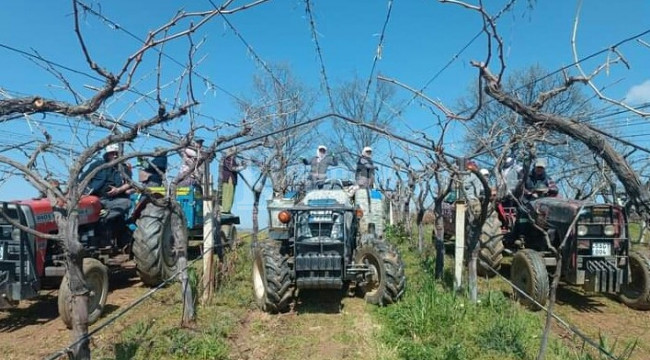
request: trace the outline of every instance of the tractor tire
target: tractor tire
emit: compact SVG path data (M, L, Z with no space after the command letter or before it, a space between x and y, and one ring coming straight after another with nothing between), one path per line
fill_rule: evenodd
M640 310L650 310L650 259L643 254L634 251L630 251L628 259L629 259L630 277L631 282L622 286L620 297L621 301L627 306L633 309Z
M178 265L178 257L174 250L175 241L171 227L171 213L167 208L158 206L152 203L148 203L136 222L137 227L133 234L133 244L132 251L135 261L138 274L142 282L148 286L157 286L176 272Z
M529 249L525 249L517 252L513 258L511 268L511 280L516 287L524 291L530 297L543 306L546 304L549 293L549 276L542 256L536 251ZM534 311L542 309L527 297L521 294L515 289L513 289L514 296L521 304Z
M86 284L89 291L88 310L88 325L92 324L96 322L102 314L108 295L108 271L105 265L98 260L93 258L83 258L83 273ZM63 278L59 289L58 298L58 309L61 319L69 330L72 328L72 294L69 285L69 276L67 271Z
M267 242L261 242L254 248L253 259L253 286L254 296L259 308L265 312L273 314L287 312L293 299L293 285L288 261L289 257L281 254L279 248L274 244Z
M406 282L404 270L404 264L398 251L391 245L382 241L376 240L368 242L363 242L356 252L355 261L358 264L366 264L371 270L371 277L363 285L358 287L360 293L364 298L367 303L383 306L395 303L403 296Z
M477 275L484 277L492 277L496 274L491 269L496 271L500 270L503 259L504 244L503 243L503 234L501 230L501 223L496 212L492 212L483 226L479 240L480 242L479 261L477 265Z
M237 246L238 236L238 232L236 226L232 225L231 224L230 231L228 237L229 243L229 247L235 247Z
M237 239L237 230L235 225L222 225L221 228L221 240L223 244L224 249L230 249L234 246Z

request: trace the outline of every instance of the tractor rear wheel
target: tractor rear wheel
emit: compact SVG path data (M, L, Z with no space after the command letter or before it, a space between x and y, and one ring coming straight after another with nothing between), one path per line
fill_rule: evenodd
M650 310L650 259L643 254L634 251L630 251L628 259L629 259L629 267L630 271L629 275L630 279L630 283L622 285L622 290L620 296L621 301L627 306L633 309L642 310Z
M293 297L293 289L289 265L288 261L289 257L281 254L278 247L274 244L266 242L261 242L254 248L253 271L253 286L254 296L260 309L266 312L274 314L288 311Z
M176 241L175 241L171 227L171 212L165 207L158 206L153 203L148 203L136 221L137 227L133 235L133 253L138 274L144 284L148 286L156 286L175 273L178 265L178 257L175 248Z
M389 244L379 240L369 241L366 239L356 251L355 263L366 265L370 271L366 277L365 281L359 288L366 301L371 304L383 306L397 302L402 296L404 292L406 283L404 271L404 264L398 251Z
M479 262L477 265L477 274L480 276L484 276L491 277L495 275L493 269L496 271L500 270L503 259L503 253L504 249L503 240L503 234L501 230L501 223L495 210L486 220L486 221L482 228L481 234L479 238L480 243Z
M546 304L549 292L549 279L547 270L542 256L536 251L529 249L525 249L517 252L513 258L511 268L511 280L516 287L524 291L530 298L520 293L517 289L513 289L515 297L521 304L531 309L536 311L541 309L532 299L543 306Z
M108 271L105 265L98 260L93 258L83 258L83 273L87 289L89 290L88 301L88 324L92 324L98 320L102 313L108 296ZM72 329L72 304L73 300L71 291L69 285L69 276L67 271L63 278L59 289L58 298L58 310L61 318L67 328Z

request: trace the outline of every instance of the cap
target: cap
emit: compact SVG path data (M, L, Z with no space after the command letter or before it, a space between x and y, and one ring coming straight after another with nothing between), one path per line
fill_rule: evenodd
M325 151L327 151L327 147L323 145L319 145L318 148L318 150L322 150L321 149Z
M546 163L545 159L540 158L535 161L534 167L539 167L546 168Z
M119 149L119 144L110 144L105 147L105 153L118 152L119 152L120 148Z
M489 170L488 170L484 168L480 169L481 176L482 174L484 177L488 177L489 175Z
M370 152L372 152L372 148L368 146L367 146L363 148L363 153Z

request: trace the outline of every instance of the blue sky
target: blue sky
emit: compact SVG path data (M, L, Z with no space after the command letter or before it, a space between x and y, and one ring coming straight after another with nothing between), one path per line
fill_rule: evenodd
M197 72L236 96L250 96L252 74L265 72L253 53L267 63L286 63L303 83L316 89L322 86L321 64L313 42L304 0L272 0L257 7L227 17L231 23L253 50L252 52L222 19L216 18L196 34L195 40L206 39L197 56L203 59ZM419 89L445 66L480 30L481 22L477 14L461 7L430 0L392 1L392 11L384 35L381 59L377 61L374 77L379 73ZM368 79L390 1L366 0L311 0L310 4L329 85L333 87L355 75ZM577 2L565 0L536 1L531 11L526 1L517 1L514 9L503 16L497 25L505 43L508 69L521 69L537 63L550 70L555 70L572 62L571 37ZM5 2L0 13L0 44L30 52L32 48L49 60L90 74L74 34L71 1L35 0ZM584 57L631 36L650 29L650 1L625 1L594 0L583 3L577 39L579 55ZM100 1L102 14L128 31L141 37L167 20L181 7L188 11L210 9L208 0L178 1L114 1ZM619 66L597 79L598 86L607 86L607 94L614 98L628 98L640 103L650 101L650 48L638 42L629 42L620 48L632 67L628 70ZM12 96L39 94L58 98L65 96L57 79L23 56L0 46L0 88ZM426 94L453 107L460 96L465 96L478 72L468 64L470 60L483 60L485 56L485 39L481 36L426 88ZM95 60L110 70L117 70L125 57L134 52L140 44L120 30L112 29L92 15L86 15L81 26ZM0 124L0 131L15 144L32 138L39 123L69 141L69 131L59 124L63 119L50 116ZM231 96L221 91L208 91L199 85L199 111L225 121L236 121L240 119ZM409 137L412 129L428 128L435 119L415 101L394 124L397 132ZM34 191L15 177L0 186L0 199L29 196ZM146 113L147 108L122 114L129 101L126 97L113 99L107 111L128 121L135 121ZM650 147L650 126L636 125L628 129L620 128L623 133L638 135L630 140ZM94 80L62 70L74 86L90 94L85 85L98 85ZM164 50L177 59L186 59L185 45L172 44ZM238 191L239 212L245 210L248 199L242 186ZM144 70L136 86L144 89L153 76ZM323 90L315 114L328 112ZM589 72L606 57L601 56L583 64ZM491 11L497 11L506 1L488 1ZM411 94L398 88L397 100L411 99ZM449 145L448 151L459 153L463 150L463 143ZM456 126L454 138L461 138L462 126ZM649 35L640 38L650 44Z

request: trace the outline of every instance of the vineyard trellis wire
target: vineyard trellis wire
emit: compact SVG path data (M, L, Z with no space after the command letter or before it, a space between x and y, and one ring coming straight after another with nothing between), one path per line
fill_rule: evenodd
M213 249L204 249L199 256L191 261L189 261L185 267L179 269L170 277L157 286L152 288L143 295L121 310L91 331L89 331L86 337L78 339L67 346L53 353L46 358L46 360L53 360L61 358L63 356L71 354L71 349L76 345L90 338L110 325L143 302L157 292L164 288L173 281L184 271L190 268L195 263L203 258L205 254L218 248L226 249L229 245L222 243L213 247ZM252 236L254 234L250 233L242 236L233 243L234 247L237 242ZM268 230L268 226L259 230L260 233Z

